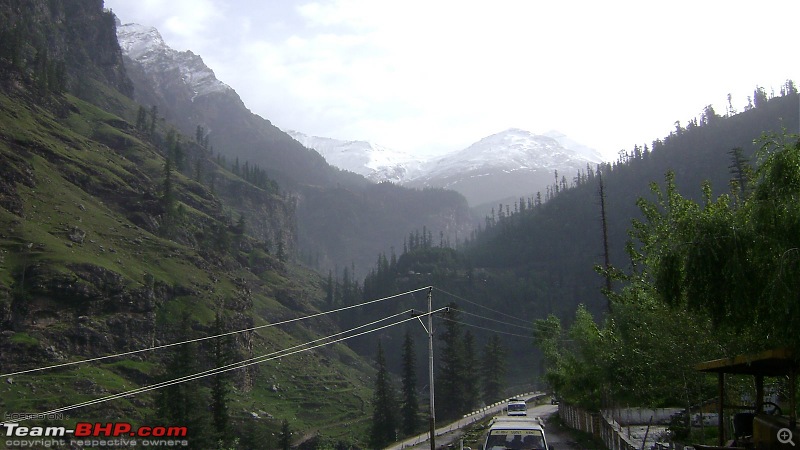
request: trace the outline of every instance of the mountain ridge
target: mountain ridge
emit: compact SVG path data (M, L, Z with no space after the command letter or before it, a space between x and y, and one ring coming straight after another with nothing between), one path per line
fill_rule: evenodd
M147 71L152 65L168 65L167 70L178 70L186 83L195 93L195 97L201 95L207 95L213 92L228 91L233 91L233 89L221 81L217 79L213 71L203 61L201 57L188 50L183 52L172 49L165 42L156 28L133 23L123 24L117 24L117 36L123 53L145 66Z
M409 154L367 141L359 140L353 140L349 141L309 135L295 130L286 130L284 131L305 146L318 152L333 166L359 174L376 183L387 181L401 184L414 170L418 170L421 163Z
M432 161L429 168L405 184L411 187L439 187L457 190L466 196L471 206L485 204L509 198L532 195L545 190L558 175L572 177L599 162L598 158L587 158L577 151L566 148L555 138L515 128L511 128L486 137L459 151L444 156Z
M460 195L440 195L431 191L406 192L407 188L399 185L376 188L374 183L356 172L341 169L329 164L319 152L308 148L267 120L251 112L234 90L221 88L204 91L193 86L192 80L210 81L214 71L198 66L180 67L189 64L200 64L203 60L187 52L177 52L171 49L148 27L135 26L128 29L141 32L124 34L122 50L140 51L125 55L125 65L135 86L134 99L144 105L156 105L159 114L185 134L192 137L199 129L208 137L210 149L218 156L226 159L228 164L251 167L256 166L281 185L284 195L296 200L298 248L286 249L299 254L314 268L324 271L354 264L361 270L371 264L377 254L390 246L399 247L409 232L426 226L431 229L466 235L474 224L466 203ZM185 73L203 73L202 77L186 77ZM329 200L334 191L340 198ZM318 226L326 223L337 228Z
M348 141L307 135L296 131L287 132L305 146L319 152L329 163L342 169L358 173L375 182L388 181L405 186L418 188L433 187L451 189L461 192L473 206L545 190L552 174L557 171L571 177L577 172L601 162L602 158L596 150L572 140L562 133L554 130L544 134L537 134L517 128L510 128L503 131L487 136L465 148L434 157L419 159L408 153L365 141Z

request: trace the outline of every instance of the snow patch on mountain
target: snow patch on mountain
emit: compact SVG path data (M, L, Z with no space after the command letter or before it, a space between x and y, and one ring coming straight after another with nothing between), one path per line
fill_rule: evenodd
M543 134L543 135L554 139L565 148L572 151L590 162L599 163L603 161L602 155L595 149L574 141L561 132L556 130L552 130Z
M349 141L308 135L294 130L283 130L303 145L318 152L333 166L360 174L373 181L377 182L390 181L396 183L401 183L413 173L419 170L420 162L412 155L380 145L364 141Z
M526 173L536 173L536 177L542 178L544 174L556 171L570 176L603 160L597 151L570 139L562 133L552 131L542 135L519 129L512 128L484 138L464 149L426 160L414 156L410 154L366 141L348 141L307 135L301 132L290 130L285 131L303 145L320 153L331 165L360 174L375 182L389 181L411 187L441 187L464 191L472 189L469 180L485 184L487 179L496 180L501 184L504 177L517 180L524 178ZM519 185L518 181L512 184Z
M494 172L499 170L508 173L523 170L554 170L584 166L588 162L600 162L599 156L596 160L587 158L578 152L564 147L556 138L544 135L538 135L525 130L513 128L484 138L463 150L446 155L436 160L415 177L414 180L427 180L469 172L481 171ZM567 137L562 135L562 140Z
M117 35L120 46L124 54L141 64L147 72L165 73L175 70L179 72L183 81L194 93L193 101L195 97L223 91L233 91L230 87L216 78L214 72L205 65L201 57L189 51L179 52L169 47L165 42L156 28L131 23L117 26Z

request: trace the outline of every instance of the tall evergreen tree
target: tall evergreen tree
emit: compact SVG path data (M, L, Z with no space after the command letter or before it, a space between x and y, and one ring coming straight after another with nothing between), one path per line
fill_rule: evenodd
M230 444L233 438L228 407L229 397L231 386L231 372L224 372L215 375L212 380L211 403L212 417L215 434L215 441L220 445L224 446ZM214 339L212 348L215 368L226 366L232 362L233 344L230 335L220 338ZM221 312L217 312L213 329L214 334L221 334L226 332Z
M282 423L280 435L279 440L279 445L281 450L291 450L291 431L288 420L284 419Z
M380 341L378 341L378 346L376 360L378 372L376 376L375 387L373 398L373 407L372 422L369 441L370 447L376 449L385 447L396 440L397 420L395 412L396 406L396 399L394 391L387 368L383 349Z
M176 204L173 182L173 167L171 158L167 157L165 160L163 169L164 179L162 186L162 196L161 201L164 214L162 218L161 231L164 236L170 236L172 232L175 219L175 202Z
M140 131L144 131L147 127L147 113L144 107L140 105L138 109L137 116L136 129Z
M435 385L437 417L444 419L452 419L460 416L465 413L464 405L466 404L464 382L466 371L464 364L464 346L463 335L458 319L458 314L455 304L451 302L449 312L445 315L444 332L438 335L443 344L438 360L439 368Z
M485 404L493 403L501 398L501 393L507 368L506 363L506 351L502 344L498 335L494 334L484 346L480 363L480 371L482 394L482 399Z
M198 388L197 381L170 385L158 391L156 406L158 414L164 423L186 425L192 443L200 448L211 448L213 440L209 433L209 419L207 409L208 399L204 397ZM165 365L165 373L163 377L165 381L180 378L197 372L197 351L193 343L176 346ZM191 338L191 324L189 315L185 314L180 320L176 334L183 340Z
M334 282L332 272L330 269L326 283L326 303L330 309L334 304Z
M419 403L416 390L417 381L416 364L416 354L414 346L414 342L408 329L405 335L402 354L402 395L401 418L401 433L406 436L414 434L417 430L419 425Z
M155 135L155 130L158 117L158 109L156 105L152 105L150 113L149 133L151 136Z
M287 260L287 256L285 250L284 243L282 237L279 237L277 250L276 255L281 262L286 262Z
M462 412L466 413L472 410L477 405L479 397L479 390L478 377L466 375L467 373L471 374L476 373L478 367L475 354L475 342L474 337L468 329L464 335L464 375L463 379L464 387L464 403L462 406Z
M727 153L731 156L731 164L729 165L729 169L732 176L731 183L731 190L738 196L744 197L748 188L749 183L753 175L751 166L749 164L749 160L744 156L742 148L736 147Z

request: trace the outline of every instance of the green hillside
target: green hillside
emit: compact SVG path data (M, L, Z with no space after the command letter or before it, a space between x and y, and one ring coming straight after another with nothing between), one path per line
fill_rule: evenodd
M336 315L234 334L219 351L218 339L30 373L15 372L148 348L230 331L259 327L318 312L325 295L321 277L288 261L296 241L294 202L275 183L248 182L248 173L228 171L203 144L177 133L156 114L142 108L108 82L110 69L83 58L80 72L72 58L92 51L48 20L53 17L94 24L83 32L115 36L100 2L76 2L0 3L3 36L13 36L21 44L12 52L0 56L0 246L0 373L5 374L0 392L0 415L50 411L169 379L179 372L194 373L294 346L338 331ZM370 408L372 368L346 347L340 344L304 352L230 372L225 403L231 423L225 442L238 438L240 448L259 448L280 434L285 419L296 442L318 435L321 441L363 443ZM68 410L65 422L126 420L143 426L177 420L163 403L178 394L202 406L188 412L192 448L209 448L219 438L212 423L216 377L206 377L189 383ZM60 75L37 69L46 51ZM50 49L25 43L51 42ZM190 363L176 365L186 355Z

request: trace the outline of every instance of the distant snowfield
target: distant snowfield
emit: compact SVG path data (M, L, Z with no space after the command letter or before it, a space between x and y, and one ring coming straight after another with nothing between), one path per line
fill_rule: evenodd
M409 153L365 141L348 141L307 135L299 131L284 130L306 147L316 150L331 164L339 168L361 174L374 181L389 181L402 183L465 172L477 171L488 167L508 173L520 170L556 170L586 163L595 164L602 160L599 152L570 139L562 133L554 131L541 135L518 129L510 129L482 139L467 148L427 159L420 159ZM479 173L470 176L485 176Z
M346 141L323 137L309 136L301 132L290 130L285 131L306 147L316 150L331 164L341 169L358 173L375 182L387 181L411 187L437 187L448 188L461 192L472 205L506 198L510 196L526 196L545 189L555 171L571 180L578 171L585 171L587 166L592 167L603 160L599 152L576 142L559 132L553 131L540 135L524 130L512 128L486 137L466 148L425 160L419 159L409 153L365 141Z

